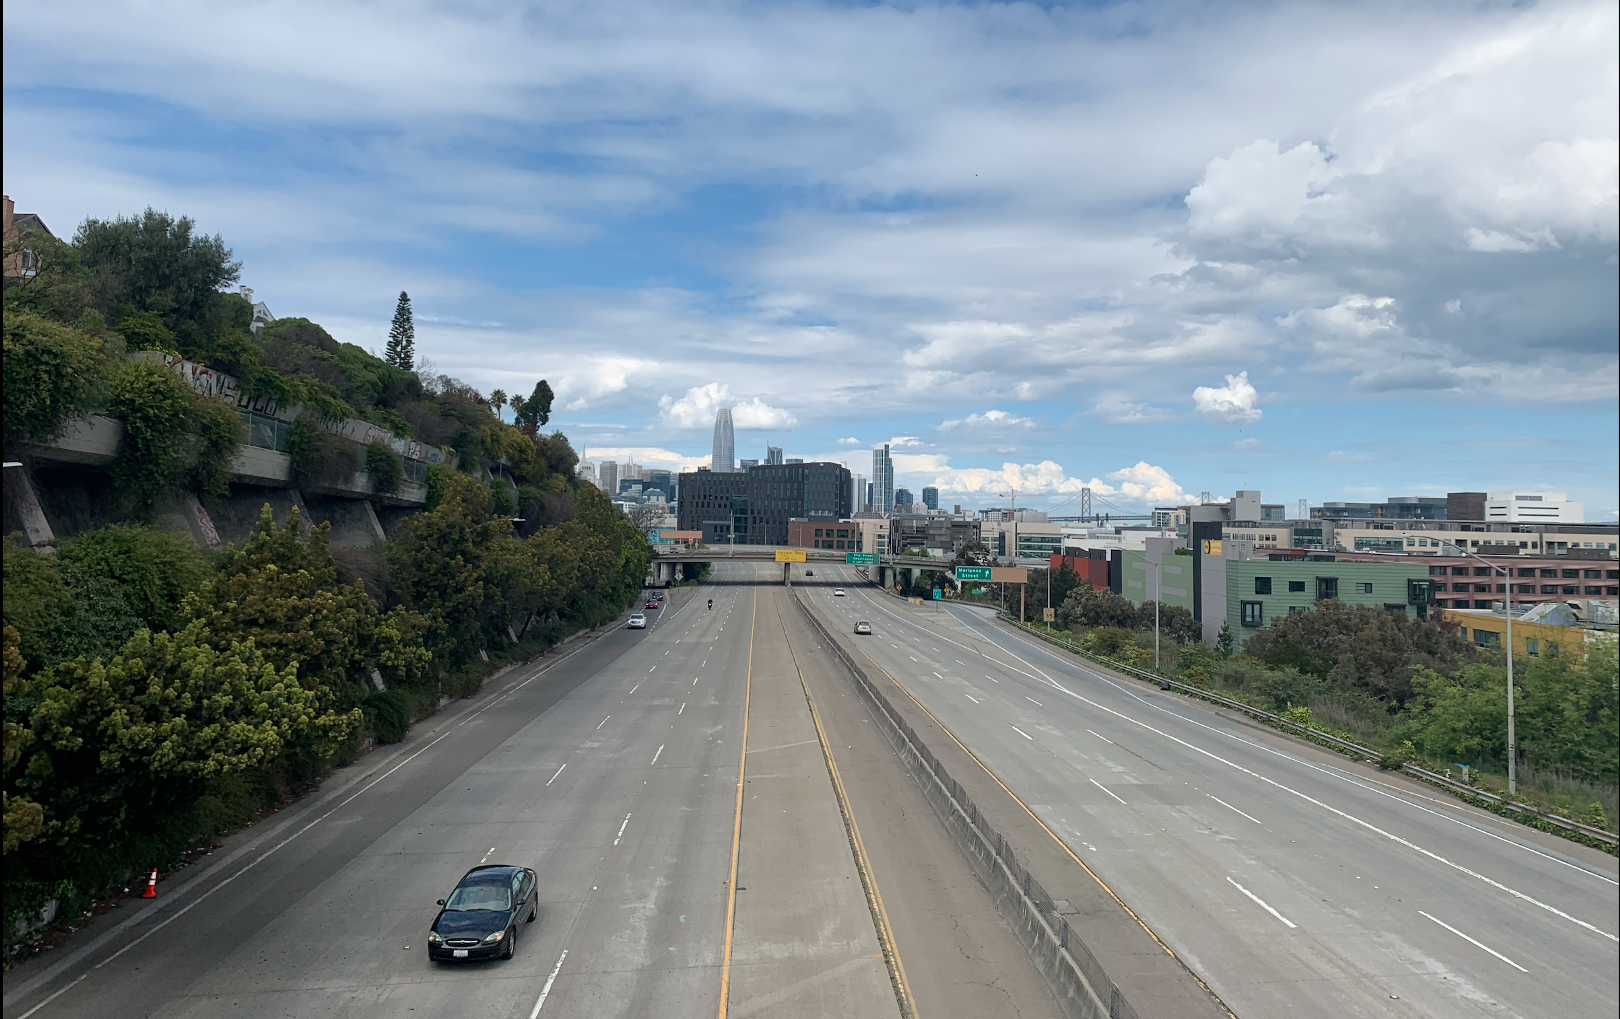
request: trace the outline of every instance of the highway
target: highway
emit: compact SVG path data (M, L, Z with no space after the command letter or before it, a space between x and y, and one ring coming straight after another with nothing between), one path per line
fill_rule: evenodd
M874 623L875 634L853 639L870 661L926 709L992 771L1239 1016L1614 1016L1620 1005L1616 865L1607 855L1536 833L1179 697L1085 667L1079 659L995 624L985 612L964 607L915 606L878 591L845 567L818 568L818 574L845 581L846 598L825 587L805 589L821 612L847 633L858 618Z
M562 648L415 727L404 743L374 751L300 802L228 839L210 857L164 881L157 901L128 901L50 953L6 973L5 1012L10 1017L514 1016L900 1016L902 1001L928 1017L1001 1014L1053 1019L1061 1013L1046 986L793 606L774 563L717 565L715 584L673 591L646 632L618 628ZM540 874L538 919L524 930L512 961L466 965L429 964L423 938L441 899L468 868L484 862L531 866ZM839 805L841 794L862 836L863 859ZM835 787L829 754L846 775Z

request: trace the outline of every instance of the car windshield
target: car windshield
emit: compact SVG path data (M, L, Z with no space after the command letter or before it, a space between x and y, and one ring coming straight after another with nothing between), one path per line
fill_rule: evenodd
M511 890L509 884L464 884L458 887L447 902L446 908L451 910L468 911L503 911L511 909Z

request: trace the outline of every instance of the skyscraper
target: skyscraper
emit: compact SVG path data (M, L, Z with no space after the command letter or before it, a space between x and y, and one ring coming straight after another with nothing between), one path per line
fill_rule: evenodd
M875 511L883 513L893 513L894 499L894 476L889 443L878 447L874 447L872 455L872 506Z
M863 475L854 473L852 487L852 512L860 512L865 509L867 484Z
M779 465L784 463L783 448L774 446L767 445L767 451L766 456L763 462L768 465Z
M923 504L928 510L939 510L939 495L937 487L931 486L926 486L921 491L921 496Z
M735 441L731 410L727 408L721 408L717 412L714 428L711 470L715 472L731 472L735 471Z
M605 460L599 465L597 483L600 488L611 495L616 495L618 491L619 477L619 466L617 462L610 460Z

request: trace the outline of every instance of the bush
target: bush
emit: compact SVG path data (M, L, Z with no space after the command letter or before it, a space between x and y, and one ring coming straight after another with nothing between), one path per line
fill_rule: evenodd
M289 427L289 451L292 477L300 487L330 487L349 481L361 465L353 444L327 431L305 417L298 417Z
M404 470L400 458L392 449L381 443L372 443L367 448L365 458L365 468L372 481L374 494L391 495L399 492L404 480Z
M191 391L167 367L146 360L121 364L114 378L107 411L122 423L123 429L112 471L114 484L144 505L150 505L178 483L184 471L182 444L191 408Z
M410 699L400 690L389 690L372 694L364 704L377 743L385 745L401 742L404 738L412 719L412 705Z
M193 440L193 461L185 477L192 490L204 496L222 497L229 494L234 461L249 430L234 406L222 400L191 394L190 427Z
M4 429L7 440L21 439L45 443L58 436L68 422L99 407L106 394L110 372L103 344L87 334L29 312L8 310L4 317Z
M132 611L149 629L164 630L176 628L177 611L183 598L198 587L211 573L209 562L188 538L167 534L139 525L113 524L69 539L61 544L57 558L78 568L88 575L105 578L117 584Z

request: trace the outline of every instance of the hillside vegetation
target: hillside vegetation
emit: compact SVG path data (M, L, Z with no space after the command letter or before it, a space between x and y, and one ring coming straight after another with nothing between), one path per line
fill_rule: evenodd
M4 865L6 942L52 899L67 918L135 873L175 863L187 850L276 806L375 742L399 741L412 721L477 688L490 671L618 615L639 593L652 552L644 536L596 489L574 479L577 457L562 433L542 434L552 399L543 379L511 425L472 386L396 367L298 317L279 320L254 337L248 301L226 291L240 269L221 239L195 235L190 222L150 211L133 219L87 220L70 244L32 237L44 265L38 277L6 279L4 316L7 460L94 412L116 417L124 428L112 475L125 520L60 541L50 556L9 537L4 546ZM219 497L232 491L227 465L243 437L243 423L229 402L199 396L170 370L127 353L161 349L236 376L248 392L306 408L290 431L295 482L362 466L396 486L402 468L396 453L378 444L361 452L310 421L353 415L457 453L457 468L428 468L426 509L397 525L392 539L368 549L333 552L328 525L264 513L247 541L212 552L151 526L152 509L181 490Z

